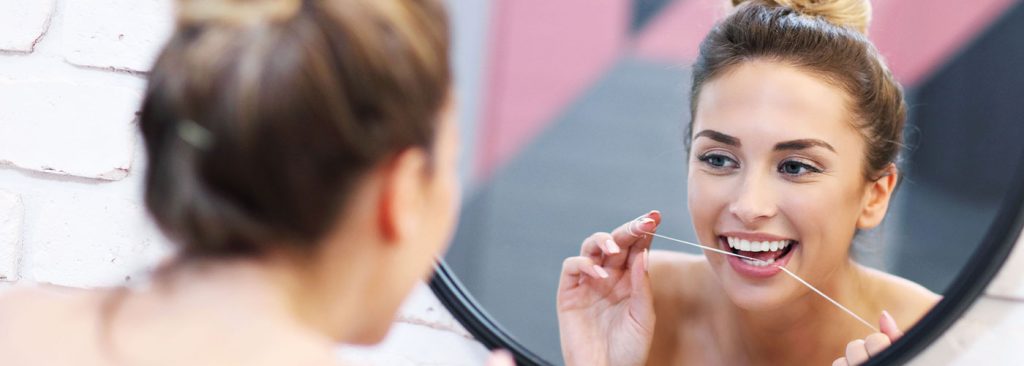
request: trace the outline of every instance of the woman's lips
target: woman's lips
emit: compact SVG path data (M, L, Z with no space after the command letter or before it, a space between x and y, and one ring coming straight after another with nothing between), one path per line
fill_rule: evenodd
M733 256L728 256L727 261L736 272L746 277L757 278L764 278L773 276L782 271L777 267L786 265L792 257L793 250L800 242L768 235L760 235L730 236L724 235L719 237L719 243L723 250L727 250L733 253L757 259L757 262Z

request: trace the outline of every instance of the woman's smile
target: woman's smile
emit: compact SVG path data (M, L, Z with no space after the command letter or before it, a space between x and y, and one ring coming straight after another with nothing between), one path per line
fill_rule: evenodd
M778 267L786 265L793 256L796 248L801 242L785 237L761 233L726 232L718 235L718 242L721 249L740 255L756 259L757 261L738 257L729 256L727 260L733 270L744 277L757 278L766 278L776 275L781 271Z

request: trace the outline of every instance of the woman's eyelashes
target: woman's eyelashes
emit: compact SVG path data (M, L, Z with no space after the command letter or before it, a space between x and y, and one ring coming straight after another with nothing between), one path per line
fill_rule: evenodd
M700 155L697 159L710 169L717 171L725 171L739 168L739 162L729 155L719 152L708 152Z
M784 175L792 177L802 177L811 174L822 173L825 169L820 168L809 162L807 162L797 159L788 159L781 161L777 168L778 172Z
M788 178L800 178L815 174L823 173L825 169L812 162L803 159L791 158L787 158L779 162L776 169L778 173ZM730 154L716 151L711 151L700 155L696 158L705 167L712 172L722 174L740 169L740 162Z

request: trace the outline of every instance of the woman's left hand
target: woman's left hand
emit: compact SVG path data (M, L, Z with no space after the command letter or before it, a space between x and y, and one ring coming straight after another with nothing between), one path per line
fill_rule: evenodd
M894 319L884 310L880 322L880 333L875 333L870 335L863 339L857 339L847 344L845 356L837 359L833 362L832 366L853 366L865 363L869 358L874 356L881 352L901 337L903 333L899 329Z

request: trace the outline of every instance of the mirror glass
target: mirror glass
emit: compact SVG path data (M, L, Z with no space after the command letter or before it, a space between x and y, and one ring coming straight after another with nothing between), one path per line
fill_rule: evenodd
M727 10L720 0L542 1L450 1L453 18L463 144L464 199L458 231L444 261L478 303L520 343L552 363L561 364L555 297L563 259L579 254L581 241L592 233L611 229L654 208L664 217L658 233L696 242L687 201L688 156L683 143L689 116L690 66L701 40ZM980 242L1009 187L1023 183L1010 181L1024 151L1024 124L1020 123L1024 93L1024 47L1024 6L1018 1L959 1L903 0L875 2L870 36L905 89L909 112L900 169L903 176L881 226L857 234L850 255L856 262L914 282L941 295ZM653 248L701 255L698 250L655 239Z

